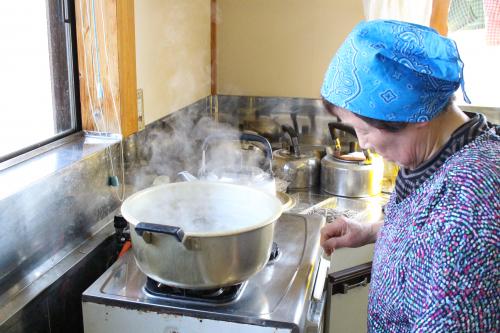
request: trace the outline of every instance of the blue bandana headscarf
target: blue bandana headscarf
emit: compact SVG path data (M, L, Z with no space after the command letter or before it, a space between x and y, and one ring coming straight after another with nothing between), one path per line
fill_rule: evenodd
M326 73L321 90L322 97L333 104L363 116L384 121L415 122L425 122L436 116L444 107L457 88L461 85L463 91L463 64L459 56L456 44L450 39L440 36L434 29L410 23L384 20L374 20L358 24L343 43L332 60ZM469 102L464 90L464 99Z

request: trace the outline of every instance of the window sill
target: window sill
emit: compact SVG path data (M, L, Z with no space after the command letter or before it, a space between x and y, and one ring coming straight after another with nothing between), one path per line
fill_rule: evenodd
M460 105L460 103L458 106L461 110L469 112L480 113L486 116L487 120L492 123L495 124L500 124L500 107L492 107L480 106L464 104Z
M20 191L27 187L31 184L59 171L96 153L120 141L121 138L116 136L95 136L79 132L33 151L10 160L0 163L0 200Z

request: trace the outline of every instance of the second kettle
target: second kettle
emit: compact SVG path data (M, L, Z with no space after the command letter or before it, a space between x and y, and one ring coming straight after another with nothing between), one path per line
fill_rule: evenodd
M273 169L275 176L289 182L288 189L302 189L314 187L319 185L320 167L320 160L314 152L302 152L301 153L297 134L293 128L287 125L282 125L283 132L289 137L290 142L288 150L285 148L274 151L273 156L274 163L273 165Z

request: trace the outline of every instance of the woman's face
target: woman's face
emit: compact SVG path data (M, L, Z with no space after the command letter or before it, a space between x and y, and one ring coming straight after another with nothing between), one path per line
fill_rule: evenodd
M353 127L357 135L359 146L363 149L369 149L375 151L387 160L392 161L401 166L406 167L413 167L415 159L415 144L417 141L417 129L410 124L402 130L395 133L378 129L370 125L363 120L356 116L351 112L340 108L336 108L335 113L343 122Z

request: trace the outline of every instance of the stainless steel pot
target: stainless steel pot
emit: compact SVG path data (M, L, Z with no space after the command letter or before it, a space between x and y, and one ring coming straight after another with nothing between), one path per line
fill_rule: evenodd
M160 185L145 189L127 198L122 205L121 212L130 225L134 256L139 268L148 276L159 282L180 288L207 289L237 284L246 280L265 266L269 257L272 246L275 222L282 213L282 205L278 199L264 192L248 187L238 185L213 182L194 181Z
M335 151L328 154L321 160L321 177L320 181L322 190L330 194L348 197L365 197L379 194L381 191L383 172L384 168L383 159L378 155L365 150L364 155L365 157L360 160L347 160L354 155L342 155L342 150L340 146L339 141L335 136L333 129L336 129L349 132L350 134L355 135L355 131L350 127L343 124L333 123L328 124L333 141L337 143ZM356 144L350 146L357 146Z
M296 131L291 127L287 125L283 125L282 128L283 132L288 134L290 141L289 149L284 149L276 150L273 154L274 159L273 168L274 173L279 178L289 182L288 188L293 189L302 189L314 187L319 184L320 168L320 160L314 152L302 153L300 148Z

